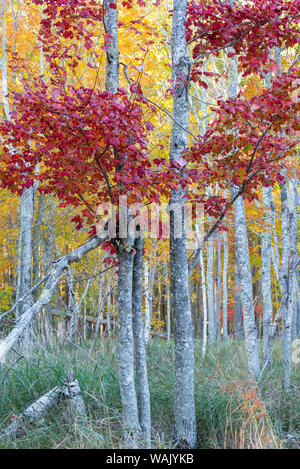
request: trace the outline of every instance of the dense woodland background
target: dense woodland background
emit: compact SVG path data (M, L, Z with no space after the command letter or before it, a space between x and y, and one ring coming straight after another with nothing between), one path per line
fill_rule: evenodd
M151 448L299 448L299 406L300 318L298 237L299 203L298 117L299 71L298 1L141 1L45 1L1 0L1 22L0 224L0 447L27 448ZM116 207L119 196L126 194L130 203L200 203L205 213L201 235L194 239L195 249L187 249L187 237L174 238L175 218L170 217L170 239L120 237L108 239L103 228L96 233L98 204L113 202ZM161 220L161 226L169 226L168 217Z

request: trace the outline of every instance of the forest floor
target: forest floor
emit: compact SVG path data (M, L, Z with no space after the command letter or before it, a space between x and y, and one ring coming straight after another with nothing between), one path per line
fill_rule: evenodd
M63 404L52 410L45 418L34 424L26 435L9 443L0 440L0 448L122 448L121 406L118 379L117 356L117 344L115 339L97 341L91 349L91 342L54 344L34 351L29 358L21 358L14 366L6 365L0 373L0 429L8 425L12 415L18 414L34 401L57 385L63 382L68 370L72 368L80 384L87 409L90 424L88 428L79 428L71 425L63 411ZM247 384L245 353L243 343L234 340L216 345L208 349L205 359L201 358L201 341L195 340L195 390L198 427L198 448L290 448L299 447L300 435L300 420L299 390L300 386L299 366L293 368L292 392L286 393L282 388L280 344L275 342L274 366L261 384L260 398ZM173 400L173 343L154 338L149 345L148 363L152 410L153 448L172 448ZM15 355L11 359L13 364L19 357Z

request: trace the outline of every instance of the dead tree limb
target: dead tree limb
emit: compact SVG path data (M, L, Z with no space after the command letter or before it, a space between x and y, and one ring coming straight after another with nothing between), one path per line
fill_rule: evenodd
M63 387L56 387L41 397L36 401L28 407L18 416L11 416L12 422L4 431L0 433L0 440L4 439L9 440L23 436L27 433L29 425L35 421L37 421L41 418L55 405L56 405L63 391Z
M64 271L68 268L71 263L78 262L86 254L100 246L105 239L107 239L107 234L103 233L99 234L91 238L85 243L75 249L70 253L63 257L53 262L51 271L50 272L44 288L38 300L20 316L11 332L8 335L0 344L0 363L5 362L6 355L16 342L30 323L33 317L37 315L41 310L45 306L51 301L53 291L59 280L65 273Z

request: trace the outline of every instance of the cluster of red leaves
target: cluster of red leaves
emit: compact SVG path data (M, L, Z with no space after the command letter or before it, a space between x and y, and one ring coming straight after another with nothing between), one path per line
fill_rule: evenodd
M144 124L141 104L136 100L132 101L125 90L121 89L114 95L107 92L80 87L79 89L59 83L46 85L40 77L26 85L25 92L14 94L14 110L11 121L3 122L0 127L5 143L1 157L0 178L3 186L21 193L24 187L32 185L34 180L40 180L40 190L57 194L64 204L86 207L83 214L87 219L93 219L93 211L86 210L87 203L83 203L81 197L94 201L94 209L96 203L117 202L120 188L127 193L129 204L144 197L150 200L159 200L161 194L168 191L168 179L170 175L165 168L154 170L147 151L147 125ZM40 174L36 174L36 165L40 165ZM81 228L81 219L76 219L77 225ZM121 163L122 171L118 170Z
M122 6L128 9L130 9L137 5L141 7L146 7L147 4L146 0L125 0L121 1ZM153 0L152 5L157 7L158 6L159 6L162 0Z
M220 51L230 46L235 50L228 53L238 55L240 65L243 71L243 75L254 73L262 74L267 72L276 70L277 65L269 56L269 49L276 47L292 47L299 42L297 23L299 16L300 0L257 0L253 2L237 2L233 8L228 2L220 2L216 0L209 0L199 1L191 0L188 6L187 27L187 40L192 43L194 60L199 58L199 64L193 69L192 77L198 74L198 67L203 63L201 59L210 54L218 55Z
M215 109L216 115L203 138L188 151L187 158L190 169L186 171L189 182L198 185L190 194L190 198L202 201L208 214L217 217L225 210L227 201L220 196L205 196L206 186L217 183L220 188L228 188L229 182L242 189L250 199L257 196L257 188L261 185L271 185L281 180L281 159L294 154L297 140L296 133L299 128L296 97L298 79L292 69L287 73L273 80L271 88L247 102L240 94L236 99L218 100ZM188 6L187 25L187 39L192 48L194 61L191 73L191 79L204 88L208 88L208 82L205 78L217 78L217 73L203 71L203 64L206 58L212 55L218 56L223 50L227 50L229 56L237 55L243 77L255 73L262 77L268 72L278 72L278 65L270 56L270 50L275 47L294 47L299 41L297 26L299 7L299 0L260 0L253 2L238 2L232 7L228 1L209 0L197 1L191 0Z
M84 219L91 226L90 235L95 234L94 222L98 222L97 207L99 203L112 202L117 205L120 191L127 194L128 203L144 200L159 202L162 195L169 197L170 190L176 187L181 177L180 172L176 178L174 169L162 158L151 161L147 148L147 133L154 128L150 122L145 121L143 107L147 104L139 83L132 84L129 95L123 88L115 94L95 89L67 85L68 79L66 69L60 63L75 67L83 59L78 55L80 41L87 50L91 49L96 22L103 19L99 4L93 0L51 1L32 0L38 5L43 5L43 10L39 40L43 43L44 52L51 69L51 78L46 85L42 76L24 81L24 91L13 95L13 111L10 121L3 122L0 127L3 140L0 168L1 186L21 194L24 188L32 185L39 180L39 191L57 194L63 206L72 205L82 210L72 220L78 229L82 228ZM111 254L115 253L114 245L107 243L104 247ZM116 7L113 1L108 8Z
M52 67L55 65L55 58L65 59L70 59L71 65L76 66L81 59L75 55L79 52L79 44L82 43L86 50L92 49L94 37L97 33L96 25L103 20L103 7L95 0L30 0L30 3L34 3L37 5L42 5L42 18L40 24L39 40L43 44L43 48L46 59ZM69 41L69 47L62 47L62 41Z
M87 50L91 48L96 22L102 19L103 12L96 0L32 0L44 6L40 37L44 44L47 59L53 68L52 78L46 86L41 77L24 83L24 93L15 93L12 121L3 123L0 128L5 142L1 158L0 175L1 184L19 193L38 179L41 191L57 193L63 204L83 207L82 215L74 218L78 228L82 226L82 216L92 225L95 221L95 210L98 203L117 202L120 189L127 194L129 203L143 200L159 202L162 195L169 196L169 191L180 184L185 187L190 183L199 183L197 190L191 193L191 197L204 202L208 214L218 216L226 202L220 197L203 198L203 186L217 181L220 187L225 187L230 182L241 186L247 183L247 191L253 194L258 184L272 184L279 176L278 159L294 151L294 134L297 128L295 103L290 96L295 89L294 74L285 75L273 81L273 88L247 102L240 95L237 100L218 101L217 116L202 140L189 151L187 158L192 167L186 168L185 160L175 162L170 168L162 157L151 161L147 149L147 134L153 125L144 122L143 107L146 103L139 84L132 84L130 97L122 88L114 95L107 92L88 88L67 86L66 72L58 64L60 57L82 60L76 53L81 40ZM220 49L232 43L246 74L259 70L267 57L269 48L275 45L293 46L296 41L294 18L300 2L270 0L239 4L234 10L227 4L214 0L202 3L190 2L187 29L188 40L195 39L194 57L208 53L218 54ZM123 6L131 7L133 1L123 1ZM36 165L40 165L40 174L36 174ZM140 7L145 1L137 0Z
M216 119L210 124L204 138L200 137L199 143L192 147L188 153L188 160L199 168L200 161L202 170L187 172L193 182L201 181L203 187L208 184L217 182L220 188L228 187L229 182L240 187L244 186L249 197L255 197L257 193L256 189L261 185L268 186L273 184L277 181L282 182L281 175L281 160L288 156L296 155L297 135L299 128L299 103L295 98L297 90L297 73L291 73L280 76L272 81L272 88L265 90L261 95L253 97L249 102L240 95L236 99L220 100L216 109ZM198 189L201 194L201 182Z

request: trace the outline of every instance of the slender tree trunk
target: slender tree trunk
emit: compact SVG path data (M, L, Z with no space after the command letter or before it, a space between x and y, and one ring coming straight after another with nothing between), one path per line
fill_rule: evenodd
M234 204L235 232L237 248L238 263L238 267L240 275L241 289L241 300L243 312L243 320L247 357L249 377L254 379L258 377L260 372L260 365L256 324L253 300L252 283L251 266L250 265L249 250L246 221L244 203L242 198L238 198Z
M256 324L255 319L255 314L253 300L252 280L247 229L244 202L241 196L234 203L235 237L237 261L240 278L241 294L241 300L243 315L243 322L247 356L248 370L249 377L252 379L258 379L260 372L260 364ZM234 98L237 96L238 84L238 68L237 57L235 56L231 59L228 58L228 84L227 93L228 97ZM233 186L230 187L231 195L234 195L237 189Z
M295 179L291 178L288 183L288 198L289 202L290 224L290 234L292 255L295 250L295 256L297 256L298 248L298 216L297 191L297 187ZM297 270L294 270L292 277L292 290L293 294L292 305L292 340L295 340L297 337L297 324L299 311L299 291L297 279L300 277L297 274Z
M241 293L241 287L239 270L238 265L238 257L237 240L235 235L235 267L234 290L234 311L235 333L235 338L239 340L243 339L243 320L242 316Z
M94 334L94 340L98 339L99 335L99 328L100 330L101 338L102 336L103 330L103 326L101 323L101 319L103 319L102 310L103 312L103 297L102 299L103 294L102 289L103 291L103 275L101 275L99 281L98 289L97 308L97 317Z
M34 214L34 200L35 196L34 191L34 187L31 187L23 191L21 198L21 219L22 233L20 234L22 241L21 266L21 279L19 296L21 297L29 292L31 288L32 264L32 229ZM20 302L18 310L20 316L32 305L32 299L30 295L27 295L24 301Z
M169 280L168 264L164 264L163 269L163 274L165 283L166 299L166 309L167 307L166 316L166 322L167 336L167 340L170 341L171 335L171 318L170 299Z
M293 313L293 280L296 260L297 258L297 248L295 245L295 231L297 230L294 210L293 195L288 189L288 183L281 184L281 213L282 235L282 248L281 279L281 288L283 299L284 297L282 312L282 347L283 369L283 383L286 391L290 391L291 359L292 329ZM284 170L285 181L286 179L286 171Z
M38 283L40 276L40 257L41 259L40 250L40 242L41 226L43 218L44 206L44 201L45 197L42 193L38 198L38 207L34 224L33 232L32 237L32 248L33 260L32 273L33 285L36 285ZM33 298L37 299L38 291L36 291Z
M289 355L290 344L289 335L288 311L288 278L289 244L288 221L288 201L287 184L283 183L280 187L281 191L281 216L282 238L282 254L280 276L281 294L285 301L283 301L282 316L282 355L284 367L288 369L284 373L284 384L286 385L289 380L286 378L289 371L290 362ZM284 176L286 182L286 172L284 169Z
M107 299L107 333L110 338L111 335L111 292L109 291Z
M147 367L146 346L145 342L143 318L142 304L143 288L143 239L140 237L135 240L135 251L133 269L133 286L132 306L135 359L137 376L137 390L139 414L139 421L145 440L145 448L151 448L151 424L150 401L150 396L148 380Z
M201 274L201 287L202 291L203 311L203 332L202 353L202 357L205 357L207 344L207 331L208 321L207 300L206 284L205 271L205 267L203 253L203 249L201 249L199 259Z
M221 268L221 242L220 238L218 238L217 243L217 259L216 280L216 290L217 288L216 297L216 336L217 340L220 340L221 334L221 293L222 295L221 288L222 290L221 281L222 277L220 276L222 275Z
M170 211L170 258L172 307L174 324L175 352L174 411L175 422L174 433L179 447L196 447L196 422L194 396L194 352L193 341L194 337L189 293L187 240L184 231L184 223L181 224L183 237L176 237L174 211ZM182 156L182 152L186 149L188 138L187 130L189 123L189 85L190 63L187 53L185 20L186 22L187 0L173 0L173 9L172 36L171 38L173 82L175 88L173 98L173 118L182 125L180 126L173 121L170 156L171 161L175 161ZM171 205L177 204L177 210L181 212L184 219L184 200L185 192L181 189L172 192Z
M299 183L296 173L295 167L293 168L294 174L293 180L294 200L294 207L293 209L295 213L295 226L296 230L294 239L296 248L296 252L298 249L299 236L297 228L297 223L299 219L299 213L300 201L298 189ZM295 334L295 338L300 336L300 296L299 279L298 270L295 270L294 275L294 287L296 315Z
M144 266L144 285L145 307L145 316L144 320L145 324L144 326L145 330L145 338L146 344L149 342L150 334L151 317L150 306L150 288L151 288L149 280L149 266L148 261L145 261Z
M223 339L226 340L228 339L228 322L227 318L228 298L228 244L228 239L227 232L225 232L223 236L224 247L223 262Z
M118 252L119 265L118 282L118 303L119 325L119 380L124 417L125 443L127 447L135 447L137 443L137 436L140 430L137 400L134 378L133 349L132 312L132 275L127 275L133 272L133 251L128 252L124 249Z
M271 234L270 230L271 226L270 214L271 198L271 193L272 189L270 188L262 187L263 198L263 202L266 210L264 231L262 236L261 267L261 286L263 310L263 354L265 362L270 356L270 361L268 365L271 365L272 352L268 351L269 337L271 330L273 315L272 295L271 272L271 251L272 247L271 242Z
M24 189L21 197L20 212L21 222L20 220L19 245L19 263L17 289L17 300L25 295L26 295L23 301L18 304L17 315L22 315L32 304L32 300L30 295L27 295L31 288L32 260L32 227L34 215L34 204L35 192L34 187ZM5 0L2 0L2 7L1 11L2 21L2 58L1 62L2 80L2 90L5 115L8 120L11 118L9 101L8 98L8 84L7 65L5 12ZM28 330L29 336L28 334L25 341L30 348L32 339L31 335Z
M214 238L210 237L207 244L207 285L208 307L208 337L209 343L214 343L216 334L215 333L215 328L214 305L214 279L213 275L214 265Z
M133 265L133 246L128 238L120 238L120 242L117 249L118 260L119 264L118 287L119 341L118 359L119 363L119 380L122 404L124 413L123 417L123 421L125 433L125 445L128 447L135 447L140 430L137 401L134 378L133 347L132 314L132 287ZM106 90L112 93L116 93L119 83L119 59L118 36L118 12L116 0L104 0L104 24L106 33L110 35L110 40L106 52ZM122 171L122 164L120 164L120 171Z

